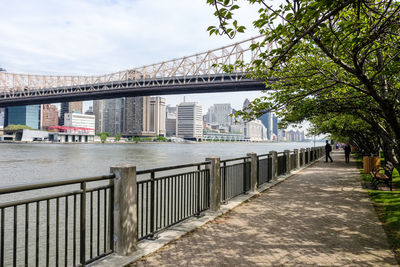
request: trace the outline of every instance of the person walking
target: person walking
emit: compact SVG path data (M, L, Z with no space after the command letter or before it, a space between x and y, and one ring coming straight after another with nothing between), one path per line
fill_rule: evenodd
M332 149L331 145L330 145L328 140L326 140L325 150L326 156L326 162L325 160L326 164L328 161L328 157L332 163L333 162L332 157L331 159L330 153L332 150Z
M351 148L349 144L350 143L346 143L346 145L344 147L345 157L346 163L349 163L350 159Z

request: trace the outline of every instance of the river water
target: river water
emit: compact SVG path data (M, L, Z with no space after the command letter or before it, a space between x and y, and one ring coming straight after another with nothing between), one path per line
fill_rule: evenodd
M108 174L111 165L126 164L137 166L137 170L204 161L206 157L215 156L225 159L245 156L248 152L254 152L258 154L265 154L272 150L280 152L286 149L292 150L298 148L314 147L314 142L287 142L283 143L206 143L184 144L167 143L133 144L0 144L0 187L19 184L32 183L51 180L84 177ZM316 143L316 146L320 146L324 143Z
M0 187L62 179L78 178L108 174L110 167L120 164L126 164L136 166L138 170L205 161L206 157L217 156L223 159L242 157L251 151L260 154L266 154L272 150L280 152L286 149L290 150L315 146L313 143L291 143L200 143L186 144L164 143L132 144L0 144ZM4 209L5 222L4 227L4 233L12 233L16 229L16 238L11 234L5 235L5 266L12 265L13 254L17 256L16 266L24 266L24 256L27 250L29 255L28 264L33 266L37 258L40 266L46 265L46 247L49 251L49 266L55 266L56 256L55 248L56 244L60 245L60 254L58 260L62 263L68 258L68 265L73 265L72 261L75 250L73 244L79 244L79 226L75 231L74 196L52 200L29 204L29 216L25 214L28 206L20 205L17 209L9 208ZM105 193L96 193L87 195L86 207L90 207L86 215L87 219L86 227L94 234L99 228L103 234L105 228L106 219L100 223L88 224L90 220L89 211L93 211L95 221L101 217L107 217L105 212L100 212L110 204L98 203L99 207L91 207L91 203L96 203L99 197L105 199ZM72 190L79 190L79 184L64 187L64 189L50 188L2 196L0 194L0 203L29 198ZM106 234L97 237L93 243L87 232L86 237L86 244L94 244L103 249ZM13 239L18 240L16 253L13 252ZM24 225L28 225L29 235L25 235ZM90 252L89 245L86 249L86 260ZM79 207L80 197L77 197L77 207ZM147 210L144 203L141 210ZM61 233L57 243L57 233ZM59 206L60 214L55 210ZM79 260L79 249L76 255ZM316 147L324 144L316 143ZM69 245L64 245L66 239ZM75 242L73 236L78 237Z

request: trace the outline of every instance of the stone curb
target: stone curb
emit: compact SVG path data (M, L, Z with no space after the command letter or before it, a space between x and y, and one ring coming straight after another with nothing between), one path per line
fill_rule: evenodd
M246 201L259 194L281 183L290 177L309 167L322 158L322 157L313 162L298 169L292 171L290 174L279 176L277 180L265 183L254 192L250 192L246 194L242 194L228 201L228 204L221 204L221 208L217 212L204 211L204 216L199 218L191 217L180 223L170 227L158 233L158 239L154 240L143 240L139 242L137 251L127 256L121 256L114 254L112 254L104 258L87 265L89 266L98 267L121 266L125 266L133 263L139 259L158 250L171 242L196 229L201 227L207 223L228 212Z

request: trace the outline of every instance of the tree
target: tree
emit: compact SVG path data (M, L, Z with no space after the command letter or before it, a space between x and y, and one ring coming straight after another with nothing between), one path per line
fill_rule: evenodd
M265 38L261 41L252 45L252 49L262 49L259 59L246 66L251 76L264 79L272 91L271 95L255 99L247 110L241 111L237 114L251 119L264 112L272 110L279 111L288 123L301 121L307 117L307 109L313 117L331 112L339 113L344 112L348 114L356 113L356 119L360 119L369 124L380 140L382 147L399 169L400 149L400 84L398 76L400 65L400 5L399 1L383 0L348 0L328 1L306 0L290 0L276 8L261 0L250 0L246 3L259 6L259 15L252 23ZM219 25L208 27L210 34L226 34L232 38L244 29L234 18L234 11L240 8L237 0L206 0L217 9L215 13L219 20ZM300 110L303 116L294 114ZM244 62L237 62L238 66Z
M372 127L364 121L352 115L337 115L333 114L328 116L323 115L317 116L311 119L312 125L310 133L313 135L330 134L331 138L340 142L348 142L356 148L357 152L364 154L378 153L379 149L379 139L373 131Z
M4 130L21 130L26 129L33 130L33 128L29 126L25 125L21 125L17 124L19 125L9 125L4 128Z
M122 135L119 133L115 134L114 138L115 136L115 140L117 143L120 139Z
M157 136L154 140L154 141L161 142L167 142L167 138L163 136Z
M100 135L101 142L104 143L106 142L107 137L109 137L109 133L105 132L102 132Z

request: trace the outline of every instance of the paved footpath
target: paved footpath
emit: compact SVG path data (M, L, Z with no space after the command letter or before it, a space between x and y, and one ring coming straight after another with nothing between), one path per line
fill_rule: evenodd
M333 164L320 161L296 174L274 187L260 194L215 220L171 243L130 266L398 266L390 249L384 232L366 192L361 188L359 171L353 162L349 164L344 163L344 153L333 153Z

